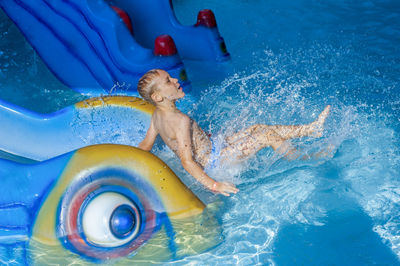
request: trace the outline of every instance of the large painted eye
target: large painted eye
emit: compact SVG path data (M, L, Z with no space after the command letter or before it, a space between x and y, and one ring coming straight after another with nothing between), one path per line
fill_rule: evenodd
M120 194L113 192L104 192L92 199L83 212L82 219L82 224L83 232L89 242L100 247L117 247L125 244L132 240L138 234L141 222L140 214L138 209L135 204L126 197Z
M96 260L102 260L121 257L130 254L145 243L160 226L163 221L158 213L162 213L164 209L154 189L142 179L136 177L134 173L114 168L107 168L92 172L87 172L68 187L60 203L57 225L57 235L65 247L74 252Z

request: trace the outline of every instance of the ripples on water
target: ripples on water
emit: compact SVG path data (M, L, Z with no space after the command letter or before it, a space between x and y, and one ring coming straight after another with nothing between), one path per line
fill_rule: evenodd
M316 45L310 49L287 50L281 53L274 53L270 48L255 54L256 62L253 69L235 73L218 85L205 91L189 113L208 131L217 134L228 135L255 123L278 124L299 124L312 122L328 103L332 105L331 113L326 122L325 134L321 139L303 138L292 142L305 154L322 150L331 144L335 147L325 159L302 161L286 161L267 148L244 164L217 171L213 177L219 180L225 180L237 183L241 191L235 197L222 199L227 204L221 215L226 240L212 252L188 258L176 264L206 260L208 264L225 262L242 264L267 263L360 263L397 263L400 256L399 183L399 147L396 91L399 85L396 79L386 78L393 73L382 73L385 78L365 69L374 68L375 62L358 57L352 47L339 48L328 45ZM170 164L174 165L181 176L185 176L177 160L164 157ZM192 189L202 194L201 189L192 184ZM334 68L326 71L326 66L332 64ZM208 200L214 196L203 196ZM298 74L292 75L295 69Z

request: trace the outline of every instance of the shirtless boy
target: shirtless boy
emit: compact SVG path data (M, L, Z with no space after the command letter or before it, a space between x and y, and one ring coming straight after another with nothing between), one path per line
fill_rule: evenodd
M324 123L331 107L328 105L315 121L309 124L301 125L267 125L257 124L226 138L224 147L216 155L213 145L205 132L199 127L197 123L176 108L175 102L185 96L177 79L172 78L168 73L163 70L156 69L148 72L139 80L138 87L139 94L146 100L154 104L156 108L152 116L151 123L144 140L137 147L147 151L151 150L158 134L180 159L184 169L198 181L211 191L227 196L231 193L237 193L238 189L232 184L228 182L217 182L208 176L204 170L208 164L214 163L214 160L244 160L257 152L261 149L269 146L276 151L280 147L279 151L288 154L292 151L284 148L285 140L307 136L321 137Z

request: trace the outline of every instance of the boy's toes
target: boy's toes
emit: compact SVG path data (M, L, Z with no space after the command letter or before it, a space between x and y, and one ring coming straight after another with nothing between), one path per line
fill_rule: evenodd
M319 115L317 119L317 121L319 124L323 124L328 115L329 115L331 106L329 105L327 105L324 109Z
M312 126L312 132L313 130L312 136L316 138L322 137L323 134L324 124L327 117L329 115L331 106L329 105L328 104L322 112L321 112L316 121L315 121L311 124Z
M331 105L327 105L323 111L321 112L320 117L323 118L324 121L329 114L330 112Z

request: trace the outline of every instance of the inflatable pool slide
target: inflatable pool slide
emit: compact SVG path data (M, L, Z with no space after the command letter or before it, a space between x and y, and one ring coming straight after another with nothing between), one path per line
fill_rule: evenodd
M223 61L229 58L224 42L218 31L214 16L210 10L204 10L199 13L198 22L195 26L181 26L174 15L171 2L167 0L132 1L80 0L0 0L0 6L15 23L49 68L59 80L71 88L83 94L95 96L107 94L114 94L135 95L138 79L147 71L154 68L159 68L168 71L172 77L178 78L182 86L186 91L190 91L190 83L187 77L181 58L201 60Z
M134 147L142 140L149 125L154 106L138 98L123 96L109 96L89 99L51 114L39 114L5 102L0 102L0 117L3 127L0 133L0 149L19 157L30 158L29 163L0 159L0 260L12 258L23 264L41 265L50 263L67 264L79 262L86 264L112 260L113 264L126 264L149 260L162 262L179 258L211 248L220 242L220 226L211 213L206 210L204 205L180 180L167 165L154 155ZM122 132L129 132L123 137Z
M40 114L0 100L0 121L2 121L2 129L0 133L0 149L14 155L38 161L42 161L87 146L96 144L109 143L137 146L144 137L149 125L154 106L139 98L124 96L106 96L88 99L50 114Z
M141 99L122 95L137 95L136 86L139 78L150 69L160 68L169 72L171 76L177 78L186 91L191 90L182 59L222 62L230 59L224 41L219 33L214 15L210 10L200 10L196 25L183 27L174 16L171 0L130 0L0 0L0 6L15 23L55 76L69 87L83 94L100 96L83 101L50 114L39 114L0 99L0 150L8 157L0 160L0 262L24 265L67 264L97 264L102 262L125 265L150 262L155 263L178 259L207 250L219 244L221 240L220 225L209 210L180 180L167 165L151 153L135 148L145 135L154 107ZM111 94L120 96L102 96Z
M23 164L0 159L0 182L2 190L0 194L0 261L10 260L21 265L66 265L77 263L86 265L104 262L125 265L148 261L159 262L177 259L212 247L219 243L219 226L214 217L204 210L205 206L160 159L150 153L130 146L110 144L102 144L82 148L42 162L31 164Z

